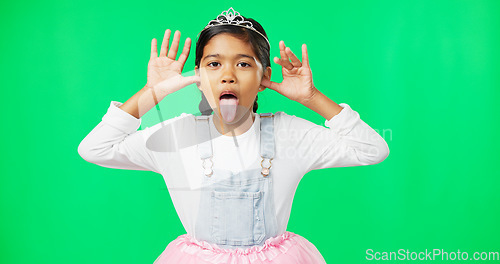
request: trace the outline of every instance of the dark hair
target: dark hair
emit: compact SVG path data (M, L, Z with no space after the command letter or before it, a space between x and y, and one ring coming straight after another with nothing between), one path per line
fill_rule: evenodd
M204 48L212 37L222 33L228 33L244 41L249 41L253 49L263 67L264 72L270 64L270 48L267 41L255 31L240 26L224 25L219 26L215 26L202 30L196 44L195 64L199 69L203 53ZM202 91L201 93L201 100L199 105L199 109L202 115L210 115L213 111ZM254 28L267 38L267 34L261 25L253 19L242 16L246 20L251 22ZM253 107L253 112L256 113L258 106L257 100L258 96L257 94Z

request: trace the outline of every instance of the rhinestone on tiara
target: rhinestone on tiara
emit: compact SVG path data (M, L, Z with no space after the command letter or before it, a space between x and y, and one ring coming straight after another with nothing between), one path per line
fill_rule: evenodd
M211 27L215 26L226 25L231 25L243 27L250 29L257 33L265 39L270 47L270 44L268 39L264 35L254 28L252 23L251 22L246 20L241 16L239 12L235 11L231 6L227 11L223 11L216 19L212 20L205 26L204 30Z

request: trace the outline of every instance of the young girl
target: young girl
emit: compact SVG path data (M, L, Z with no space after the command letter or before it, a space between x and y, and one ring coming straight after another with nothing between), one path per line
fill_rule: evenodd
M281 40L279 44L280 58L274 58L274 62L282 66L283 80L280 84L271 81L270 46L266 33L258 22L240 15L231 8L213 20L201 31L196 45L195 76L185 77L180 75L189 53L191 40L187 38L181 55L175 60L179 46L180 32L175 32L172 44L169 50L170 32L167 28L158 57L156 38L152 42L147 82L144 88L124 103L112 101L102 120L80 143L78 151L82 158L98 165L111 168L154 171L163 175L177 213L187 233L172 241L154 263L326 263L317 248L304 237L286 230L295 191L303 175L312 170L327 168L376 164L388 157L389 149L384 139L362 120L357 112L345 103L338 105L323 94L314 86L306 46L302 45L302 62ZM201 91L200 116L185 113L138 132L142 116L165 97L194 82ZM325 127L283 112L257 114L257 94L267 87L288 98L305 105L325 118Z

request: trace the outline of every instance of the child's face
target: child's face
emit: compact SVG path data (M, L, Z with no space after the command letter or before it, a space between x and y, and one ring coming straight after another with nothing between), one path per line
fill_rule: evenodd
M218 116L221 117L220 108L220 100L221 93L228 90L233 92L237 95L238 101L236 115L231 123L237 123L248 111L252 111L254 101L260 86L264 91L265 87L260 85L263 77L263 71L262 66L252 48L250 43L241 40L227 33L222 33L211 38L203 50L203 56L200 62L200 68L195 67L196 71L200 76L201 84L199 88L204 94L211 107ZM264 75L270 78L271 70L269 66Z

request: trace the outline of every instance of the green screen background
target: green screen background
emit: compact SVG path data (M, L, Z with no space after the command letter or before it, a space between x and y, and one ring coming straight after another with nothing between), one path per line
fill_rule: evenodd
M366 249L381 251L440 249L450 252L500 251L499 177L497 173L499 141L497 136L499 109L495 104L500 98L499 46L499 1L309 1L273 2L269 1L221 2L193 1L57 1L2 1L1 75L3 120L1 132L0 225L0 263L153 263L169 242L185 232L174 209L162 177L154 172L108 169L86 162L77 153L78 144L100 121L112 100L123 102L145 85L151 38L163 39L164 29L181 30L181 44L187 36L193 39L190 56L183 71L190 72L194 66L195 39L206 23L231 6L237 11L260 22L267 31L272 46L271 57L279 56L278 41L283 40L299 56L302 43L307 43L315 87L337 103L347 103L360 114L361 118L385 138L391 151L387 159L378 165L317 170L305 175L296 192L288 230L300 234L316 245L328 263L366 263ZM311 110L268 89L259 95L259 113L284 111L323 126L324 118ZM164 120L185 112L196 113L200 95L192 85L165 99L159 104ZM143 117L142 128L160 122L154 109ZM273 63L272 81L281 82L281 67Z

